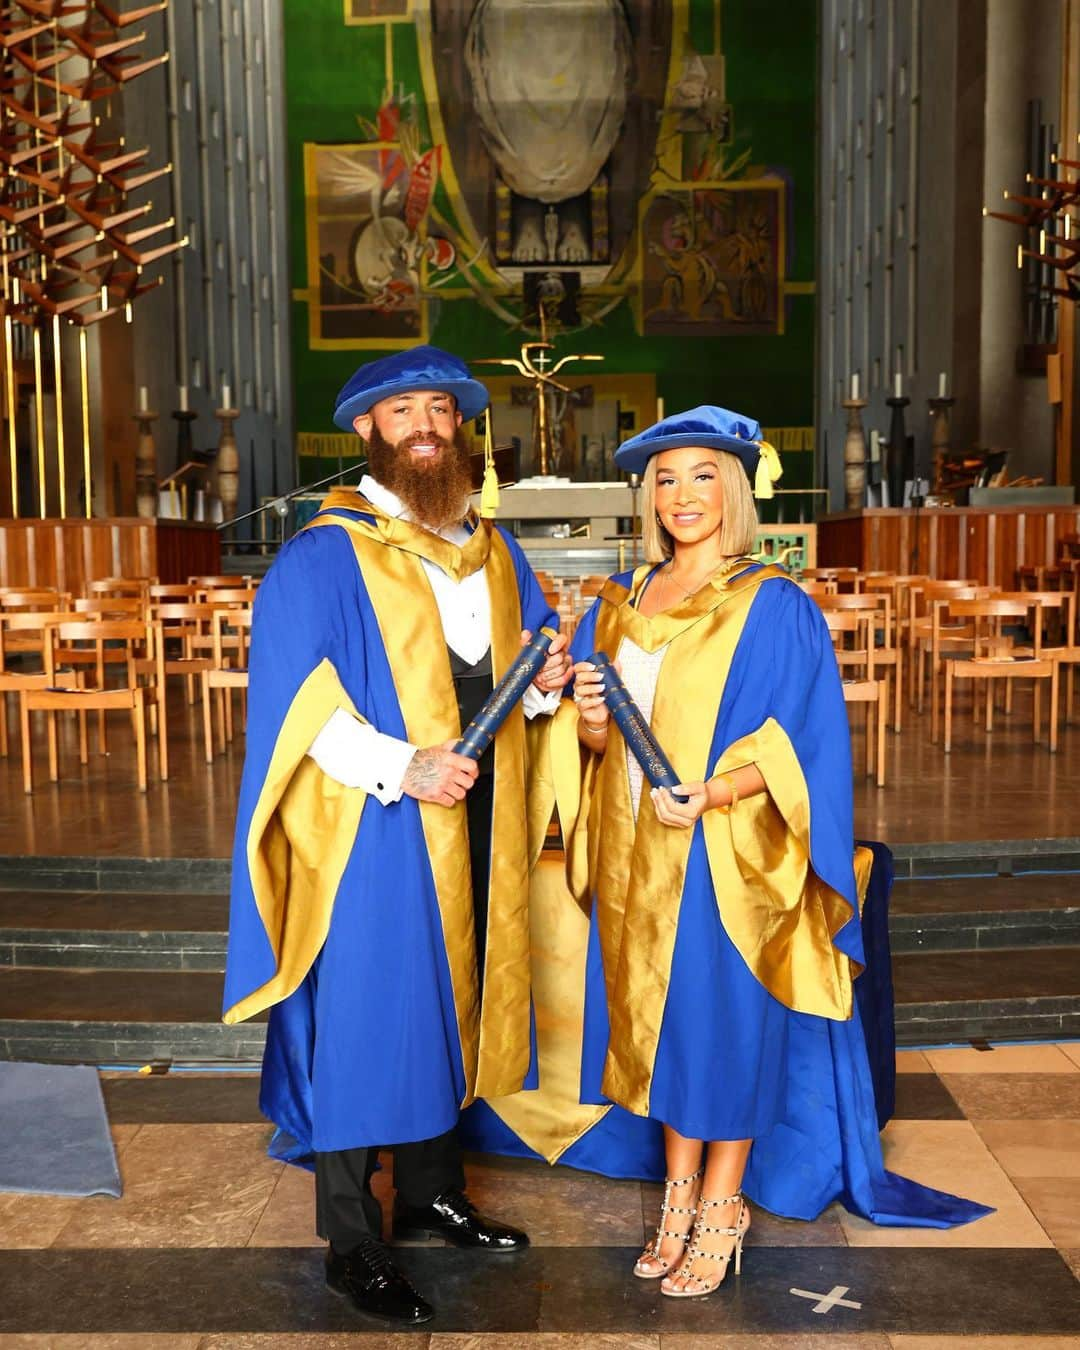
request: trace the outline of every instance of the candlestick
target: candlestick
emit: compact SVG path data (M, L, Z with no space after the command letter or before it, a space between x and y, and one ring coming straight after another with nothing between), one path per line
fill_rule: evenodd
M951 407L956 403L954 398L941 396L927 400L932 422L931 449L934 475L932 491L936 495L945 492L944 473L944 463L950 451L950 417ZM944 376L940 378L943 384Z
M179 468L193 458L193 424L197 419L197 415L186 408L175 410L171 415L177 424L176 464Z
M158 415L141 406L134 416L138 430L135 460L136 472L136 514L142 518L152 519L158 516L159 503L157 458L153 427ZM140 405L146 405L148 392L145 387L140 390Z
M904 397L895 397L885 401L892 411L888 442L887 475L891 505L897 507L903 504L904 483L914 478L912 444L906 432L904 410L911 401Z
M861 411L867 403L856 398L843 401L842 406L848 410L848 424L844 447L844 477L847 510L857 510L864 505L866 474L867 446L861 418ZM854 388L857 377L853 376Z
M221 428L217 450L217 491L221 504L223 519L227 520L235 516L238 499L239 475L239 456L234 424L239 415L239 411L227 408L219 408L215 413L221 424Z

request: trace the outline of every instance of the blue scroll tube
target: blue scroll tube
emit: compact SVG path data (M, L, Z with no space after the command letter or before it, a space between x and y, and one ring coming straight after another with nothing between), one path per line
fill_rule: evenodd
M502 723L517 704L545 663L550 646L557 634L555 630L543 626L521 650L468 726L454 748L454 752L478 762L490 745Z
M596 651L587 659L603 673L605 702L619 730L652 786L672 789L681 782L673 767L653 735L648 723L633 700L616 670L605 653ZM684 805L690 798L673 792L673 799Z

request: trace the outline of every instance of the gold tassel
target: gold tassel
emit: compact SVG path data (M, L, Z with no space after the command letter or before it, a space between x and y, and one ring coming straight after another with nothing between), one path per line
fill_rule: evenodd
M499 505L500 496L498 479L495 466L492 437L492 416L490 406L485 415L485 429L484 452L485 467L480 500L480 518L491 520L495 518Z
M754 495L757 499L771 499L774 495L773 484L780 479L783 471L779 455L772 445L764 441L758 441L760 453L755 476Z

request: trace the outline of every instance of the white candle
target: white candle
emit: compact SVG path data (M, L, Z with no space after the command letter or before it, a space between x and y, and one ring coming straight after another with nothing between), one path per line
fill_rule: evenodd
M148 397L148 388L145 386L140 386L139 391L139 409L142 413L148 411L149 406Z
M947 381L945 372L941 372L939 375L939 380L938 397L942 399L947 398Z
M870 435L869 457L871 462L876 463L880 461L879 433L876 429L872 429Z
M856 372L851 375L851 384L850 401L857 401L859 398L859 374Z
M898 400L903 397L903 392L902 375L900 371L897 371L894 376L894 398Z
M231 386L227 383L223 383L222 388L222 403L224 408L229 409L231 406Z
M184 412L188 411L188 387L181 384L178 388L178 397L179 411Z

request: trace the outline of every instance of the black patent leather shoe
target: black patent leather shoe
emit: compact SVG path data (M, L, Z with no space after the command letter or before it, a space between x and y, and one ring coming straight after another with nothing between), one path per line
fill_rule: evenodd
M374 1239L363 1242L344 1256L329 1248L326 1259L326 1283L332 1291L348 1300L356 1310L369 1316L402 1324L420 1324L432 1319L435 1311L415 1290L400 1270L393 1264L385 1247Z
M465 1194L457 1189L441 1194L430 1206L412 1207L398 1203L394 1206L393 1235L396 1240L423 1240L439 1236L455 1246L503 1252L520 1250L529 1246L529 1238L524 1232L481 1215Z

